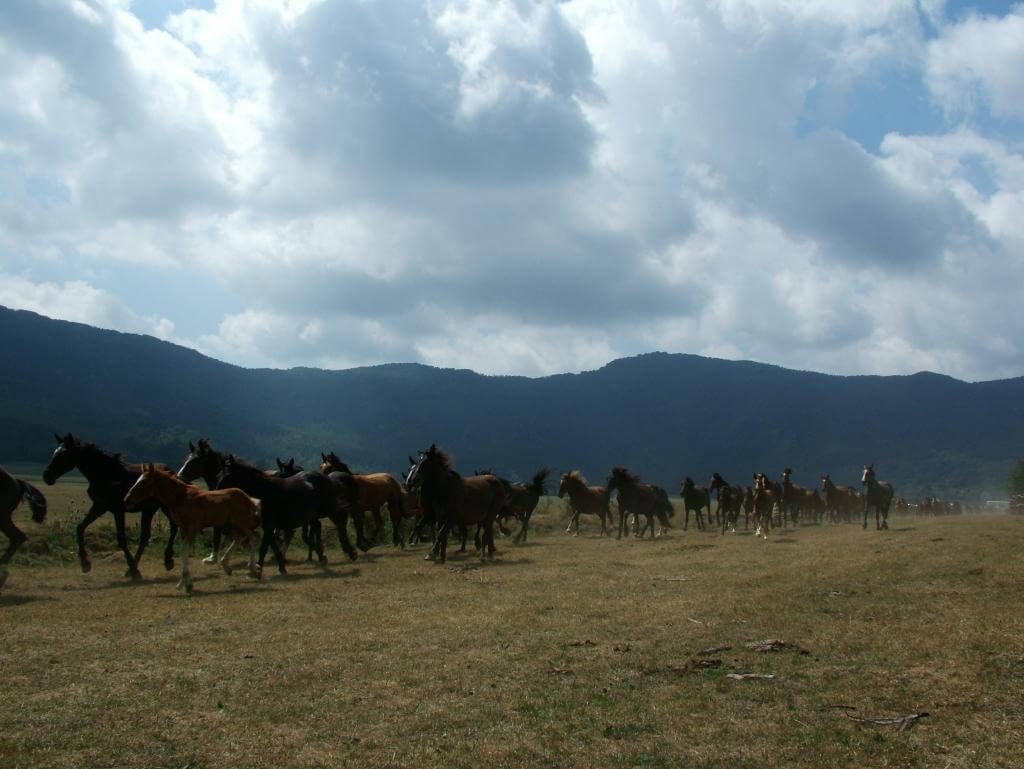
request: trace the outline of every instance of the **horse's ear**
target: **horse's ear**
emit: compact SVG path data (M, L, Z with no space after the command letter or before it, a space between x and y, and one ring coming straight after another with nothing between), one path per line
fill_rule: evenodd
M192 444L191 440L189 443L189 447L190 453L195 453L196 451L196 447Z
M322 463L327 461L327 456L325 453L321 452Z
M59 443L63 442L63 439L56 433L54 433L54 437L57 443Z
M279 468L280 469L284 469L285 465L279 457L277 458L276 459L276 463Z
M410 465L414 465L416 464L416 460L412 459L411 454L408 458Z

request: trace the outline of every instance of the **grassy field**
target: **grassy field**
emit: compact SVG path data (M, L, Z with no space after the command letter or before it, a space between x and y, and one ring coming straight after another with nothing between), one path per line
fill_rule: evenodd
M129 585L107 520L88 532L95 569L81 575L73 549L73 520L84 510L84 486L64 482L48 490L52 515L42 527L17 514L32 544L15 560L0 598L0 658L4 695L0 701L0 767L475 767L1019 767L1024 765L1024 519L1003 516L895 520L887 533L832 524L774 533L766 543L747 535L674 530L656 542L600 539L592 519L579 539L563 534L564 510L552 499L537 516L536 535L523 547L500 539L498 561L482 565L471 555L456 556L444 566L423 561L424 547L398 551L382 545L349 566L332 539L330 570L295 562L290 575L253 583L240 568L230 577L198 563L192 599L175 590L178 573L163 572L158 542L143 559L144 584ZM924 714L907 727L853 721ZM768 653L745 644L779 638L792 646ZM743 672L774 676L735 680Z

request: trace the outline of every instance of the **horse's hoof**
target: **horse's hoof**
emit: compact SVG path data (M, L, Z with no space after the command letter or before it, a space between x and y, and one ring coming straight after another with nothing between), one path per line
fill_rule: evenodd
M347 553L350 562L352 562L356 561L358 557L357 553L355 551Z
M223 570L225 574L229 576L232 574L233 570L232 568L226 565L222 565Z
M437 556L432 552L428 552L430 553L427 553L424 560L431 561L435 560Z
M217 561L215 553L211 553L202 559L202 562L206 564L211 564Z
M172 571L175 565L175 562L173 558L168 558L164 560L165 571Z
M89 573L92 568L91 561L81 561L80 565L82 573Z
M187 596L192 596L193 594L193 585L190 580L185 586L185 592Z

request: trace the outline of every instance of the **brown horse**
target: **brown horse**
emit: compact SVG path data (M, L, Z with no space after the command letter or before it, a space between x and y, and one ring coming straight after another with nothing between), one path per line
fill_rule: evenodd
M480 551L481 559L494 557L494 522L509 498L504 484L494 475L482 475L465 478L455 471L450 456L432 444L429 449L420 452L418 460L409 473L407 482L410 487L419 489L425 519L429 518L440 524L433 548L426 558L443 563L446 558L447 539L452 529L461 526L477 525L482 528L483 536Z
M27 540L26 535L13 523L13 512L23 499L27 500L31 511L33 521L40 524L44 521L47 510L47 502L42 493L34 486L10 475L4 468L0 467L0 530L9 538L9 546L0 558L0 589L8 577L7 565L21 545Z
M761 536L766 539L772 524L772 514L776 505L781 505L782 493L780 486L769 481L765 473L755 473L753 477L754 481L753 492L753 507L755 519L755 536Z
M257 530L261 523L260 504L238 488L204 491L182 480L174 473L147 463L138 479L124 497L125 505L130 508L147 499L157 499L166 507L170 516L180 529L183 539L181 545L182 575L178 585L191 595L194 589L189 566L190 553L197 535L204 529L211 526L230 528L233 533L247 540L250 546L249 570L252 575L257 576L256 562ZM226 574L232 573L228 557L235 543L233 538L218 560Z
M386 503L392 525L392 545L404 547L404 540L400 537L401 522L403 518L410 517L405 508L403 487L394 477L387 473L356 474L352 472L336 453L321 454L322 461L320 472L326 474L337 472L349 474L355 482L357 491L357 500L356 507L352 512L353 516L362 516L365 511L370 511L374 517L375 529L369 541L375 544L379 541L383 526L382 508Z
M863 529L867 528L868 513L871 507L875 508L876 530L888 529L887 518L894 494L893 487L889 482L877 481L873 464L864 466L861 482L866 488L864 496Z
M579 536L579 519L581 514L596 515L601 519L601 536L610 535L609 523L611 516L609 505L609 492L606 486L589 486L585 478L578 469L562 474L558 491L559 499L568 494L571 515L569 523L566 529L567 533L574 529L574 536Z
M649 527L652 539L656 536L654 518L657 517L661 525L660 533L664 534L669 527L669 517L675 513L664 489L655 485L641 482L639 476L624 467L614 467L606 483L609 492L618 491L619 525L617 538L621 538L626 528L627 517L632 514L637 521L642 514L646 519L644 526L636 535L642 538Z
M744 502L744 491L742 487L729 484L719 473L714 472L708 486L710 492L715 492L717 496L716 516L724 534L728 526L735 532L735 528L741 508Z
M855 489L849 486L836 485L831 479L829 474L824 474L820 480L820 488L824 495L825 511L830 517L833 522L843 521L850 523L860 506L861 502L861 497Z
M689 516L691 510L695 511L695 518L698 529L703 530L705 526L702 512L706 507L709 524L711 520L710 493L707 487L696 487L691 477L686 477L681 485L680 494L683 500L685 513L684 524L684 531L688 529Z
M509 500L499 516L499 529L502 520L508 517L512 517L520 521L520 529L512 541L516 544L526 541L531 517L539 501L540 497L544 495L547 476L551 473L550 468L545 467L538 470L534 475L529 484L514 482L508 483ZM508 533L503 530L503 535Z

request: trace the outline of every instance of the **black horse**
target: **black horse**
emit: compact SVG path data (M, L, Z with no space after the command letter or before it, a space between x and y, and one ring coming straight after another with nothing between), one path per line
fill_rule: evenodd
M64 437L54 434L58 445L42 476L46 485L52 485L63 475L76 467L88 481L87 493L91 501L90 509L76 528L78 551L82 572L91 571L91 563L85 548L85 532L88 526L108 511L114 516L118 546L124 554L127 565L126 575L135 580L141 580L138 563L150 539L153 515L161 509L168 518L170 530L164 554L164 566L169 570L174 567L173 549L178 527L170 517L167 510L157 500L145 500L136 507L126 508L124 498L142 473L142 465L124 463L120 454L109 453L68 433ZM125 529L125 516L126 512L141 512L138 550L133 556L128 547Z
M730 525L734 533L740 511L744 503L745 492L742 487L729 484L719 473L715 471L709 483L709 492L715 492L718 500L716 515L721 522L722 534Z
M428 560L445 561L448 537L453 528L475 524L482 527L481 558L494 557L494 521L508 501L508 493L504 484L496 476L488 474L465 478L454 470L451 458L434 444L429 449L419 452L419 457L407 475L406 482L410 488L419 488L424 519L436 521L439 527L432 550L427 556Z
M876 530L888 529L887 518L894 493L892 485L887 482L880 482L876 480L873 464L869 464L864 467L861 483L867 487L864 496L863 529L867 528L868 513L871 506L875 508Z
M627 517L631 514L639 518L642 514L647 519L644 526L637 535L642 538L649 527L652 540L655 536L654 518L658 517L663 531L669 527L669 517L675 513L666 491L660 487L641 482L639 477L624 467L614 467L607 480L606 487L609 494L618 490L619 528L617 538L621 538L626 526Z
M36 487L22 480L14 478L4 468L0 467L0 530L9 538L9 546L0 558L0 589L7 580L7 565L21 545L27 540L26 535L13 523L13 512L23 499L28 502L34 523L42 523L46 517L47 505L45 497Z
M353 500L350 490L334 479L316 471L303 471L286 478L269 475L261 469L228 455L225 459L223 472L217 483L217 488L239 488L261 501L262 524L263 530L258 563L261 571L268 548L272 549L281 574L287 573L284 556L276 536L306 525L319 526L319 519L326 517L335 524L342 548L350 560L356 560L357 554L348 538L347 523ZM321 537L312 535L320 563L326 563Z
M691 510L695 511L695 519L699 530L705 528L702 510L706 509L709 524L711 522L710 493L706 487L697 488L691 477L686 477L680 489L680 494L683 500L685 513L684 526L684 531L688 529L689 516Z

